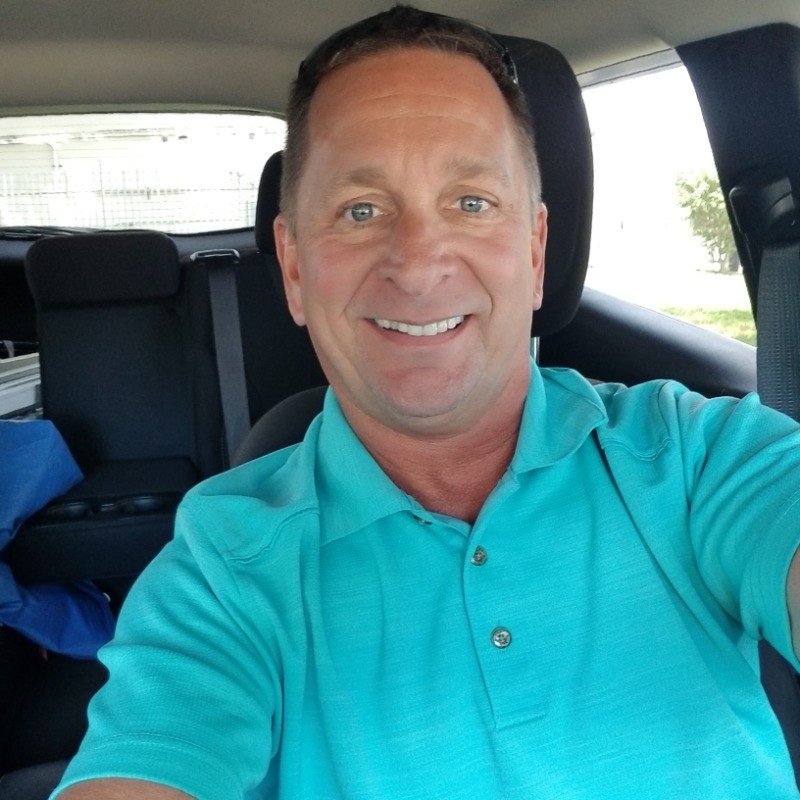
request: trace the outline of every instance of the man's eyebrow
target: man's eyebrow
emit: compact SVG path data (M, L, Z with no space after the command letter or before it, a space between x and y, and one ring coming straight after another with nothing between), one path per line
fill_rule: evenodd
M333 186L334 190L354 186L372 186L382 183L386 181L386 173L381 168L375 167L358 167L347 171L336 177Z
M484 177L492 177L500 181L503 186L510 186L512 177L496 162L489 160L485 160L462 156L454 156L446 161L444 165L445 173L451 175L459 180L469 180ZM363 186L370 187L384 184L387 180L387 174L381 167L364 166L345 171L336 177L328 193L333 194L340 190L356 186Z
M496 162L461 156L456 156L448 160L445 166L447 172L465 180L488 176L500 180L505 187L511 183L511 176Z

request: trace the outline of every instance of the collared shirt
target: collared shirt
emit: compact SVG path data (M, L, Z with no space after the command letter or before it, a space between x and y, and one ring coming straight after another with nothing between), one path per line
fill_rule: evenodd
M102 653L112 678L90 706L90 732L63 785L102 775L141 778L174 786L198 798L409 798L610 798L774 798L798 796L785 744L759 684L755 636L764 635L792 659L785 586L789 562L800 541L800 435L793 421L761 407L756 398L706 400L673 383L592 387L573 372L533 369L515 456L473 525L425 510L389 480L349 428L332 393L301 445L270 455L206 482L188 494L179 513L175 539L150 566L125 603L116 638Z

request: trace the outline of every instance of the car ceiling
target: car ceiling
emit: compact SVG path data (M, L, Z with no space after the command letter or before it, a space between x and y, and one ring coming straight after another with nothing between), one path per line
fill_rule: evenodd
M16 113L32 107L80 106L95 108L107 104L141 106L197 104L279 111L297 64L312 45L337 28L388 7L391 3L366 0L338 0L335 4L304 0L98 0L3 0L0 36L0 113ZM543 40L561 50L580 74L718 34L774 22L788 22L800 27L800 1L784 0L606 0L421 0L417 6L477 21L493 31Z

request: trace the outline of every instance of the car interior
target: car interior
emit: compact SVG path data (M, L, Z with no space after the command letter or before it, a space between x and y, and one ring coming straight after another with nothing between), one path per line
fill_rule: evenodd
M605 0L590 7L578 0L448 2L417 5L484 25L510 51L531 107L549 217L544 303L534 318L531 347L542 365L574 368L593 380L632 383L672 377L706 396L761 394L764 401L800 419L800 240L794 187L800 186L800 8L789 0L766 0L759 5L720 0L700 4L679 0ZM108 597L116 613L132 583L171 536L176 507L187 490L210 475L297 442L321 407L326 382L305 329L295 326L287 310L271 227L279 208L281 152L265 152L250 226L180 234L134 224L123 230L5 222L2 143L0 139L0 365L36 373L36 397L1 411L0 420L50 419L63 437L85 477L24 522L0 556L21 585L91 579ZM339 27L387 6L350 0L324 6L309 3L154 2L56 5L39 0L7 0L0 40L0 118L46 113L225 109L280 117L296 67L311 46ZM688 70L705 123L759 337L758 349L584 285L590 262L593 202L593 135L582 97L583 88L679 63ZM87 703L106 677L101 663L48 653L11 627L0 625L0 800L46 798L85 732ZM781 722L796 772L800 777L800 693L795 672L766 644L761 651L762 682ZM640 203L650 203L643 179ZM13 380L0 387L10 398Z

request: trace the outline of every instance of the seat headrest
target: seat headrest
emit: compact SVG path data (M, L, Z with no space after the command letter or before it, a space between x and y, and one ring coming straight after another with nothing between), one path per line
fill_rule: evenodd
M270 156L263 170L259 186L256 211L255 226L255 239L259 251L271 255L276 254L273 226L273 222L280 209L280 187L282 167L282 152L278 151Z
M577 310L588 265L593 193L593 168L590 130L580 87L574 73L563 55L548 45L519 37L496 35L497 39L508 48L515 62L521 86L527 97L531 110L542 176L543 198L549 213L549 231L546 251L544 297L541 309L534 314L532 336L544 336L555 333L569 323ZM279 209L281 154L276 152L268 161L263 172L259 191L255 228L257 245L262 252L275 254L272 224Z
M169 297L177 293L180 282L180 261L175 243L163 233L145 231L125 231L59 236L39 240L30 247L26 256L26 272L33 297L38 306L44 307L137 301Z
M521 88L526 94L532 115L542 177L543 199L548 209L548 237L545 260L545 274L542 307L534 315L533 336L546 336L559 331L569 323L577 311L588 265L593 195L593 166L590 128L579 84L571 67L562 54L548 45L519 37L496 35L497 39L508 48L516 64Z

